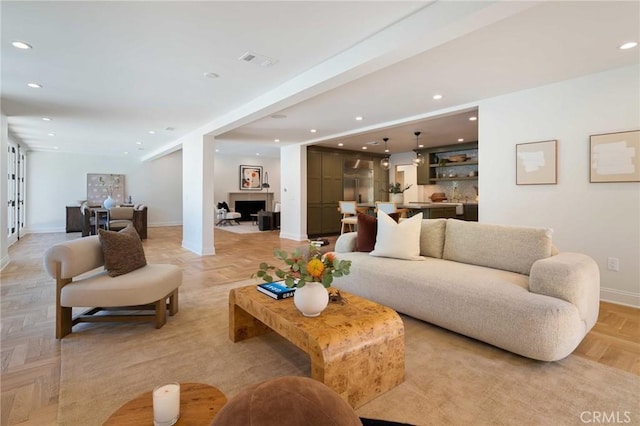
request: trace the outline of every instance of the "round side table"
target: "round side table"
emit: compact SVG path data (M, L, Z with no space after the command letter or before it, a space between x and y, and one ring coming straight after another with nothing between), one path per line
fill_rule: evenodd
M184 425L209 424L226 403L227 399L223 393L213 386L197 383L180 383L180 417L175 425ZM123 405L108 418L104 425L119 426L130 426L153 425L153 412L152 391L148 391Z

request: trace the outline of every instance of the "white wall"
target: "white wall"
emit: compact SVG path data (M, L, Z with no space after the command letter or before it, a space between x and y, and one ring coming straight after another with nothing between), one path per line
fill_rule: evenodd
M273 194L274 202L280 202L280 158L272 158L261 156L240 156L225 154L215 154L214 166L215 170L215 181L214 200L216 203L229 200L228 194L231 192L241 192L239 184L240 181L239 170L240 165L248 165L263 166L263 172L268 172L270 188L268 193ZM257 191L244 191L247 193L260 193ZM262 194L266 194L266 190L262 190Z
M112 173L125 175L125 196L131 195L133 203L141 203L149 206L148 217L149 226L181 225L182 221L182 152L176 152L153 161L141 162L125 157L106 157L49 152L29 152L27 156L26 221L26 232L64 232L66 223L66 205L70 205L86 198L86 174L91 173Z
M589 183L589 135L640 129L640 66L631 66L485 100L480 103L479 128L479 150L480 220L484 222L550 227L554 229L554 242L561 251L572 251L585 253L594 258L600 267L601 275L602 299L640 307L640 183ZM549 140L558 140L558 185L515 186L515 145L519 143ZM620 272L607 271L607 257L620 258Z

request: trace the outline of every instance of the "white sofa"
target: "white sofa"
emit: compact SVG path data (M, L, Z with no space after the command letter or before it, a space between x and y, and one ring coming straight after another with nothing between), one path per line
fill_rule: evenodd
M599 270L594 260L582 253L558 253L551 241L551 230L546 229L485 224L451 219L422 220L420 238L420 255L426 257L421 262L371 256L365 252L354 252L357 233L342 234L335 245L338 258L352 260L351 273L334 281L335 287L388 306L402 313L533 359L551 361L562 359L573 351L596 322L599 309Z

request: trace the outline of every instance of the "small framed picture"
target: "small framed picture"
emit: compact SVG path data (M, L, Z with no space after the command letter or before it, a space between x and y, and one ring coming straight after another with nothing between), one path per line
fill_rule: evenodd
M262 188L263 170L262 166L240 165L240 180L239 189L245 191L260 191Z
M628 131L615 133L592 135L590 137L590 182L594 183L605 182L640 182L640 131Z
M545 141L526 143L516 145L516 185L530 185L557 184L557 140Z

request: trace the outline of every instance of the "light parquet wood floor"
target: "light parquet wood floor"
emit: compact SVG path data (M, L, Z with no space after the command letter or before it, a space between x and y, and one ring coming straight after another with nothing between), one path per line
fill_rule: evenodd
M60 370L60 342L55 339L54 282L42 269L42 255L47 248L58 242L79 237L79 233L29 234L9 248L10 264L0 273L1 369L1 425L56 425ZM264 232L253 234L235 234L215 229L216 255L202 257L181 248L182 227L149 228L149 238L143 242L147 259L151 263L172 263L183 267L183 283L193 286L210 287L249 278L260 261L272 259L274 248L290 250L304 245L304 243L280 239L277 232ZM602 302L599 321L574 353L597 362L640 375L640 310Z

